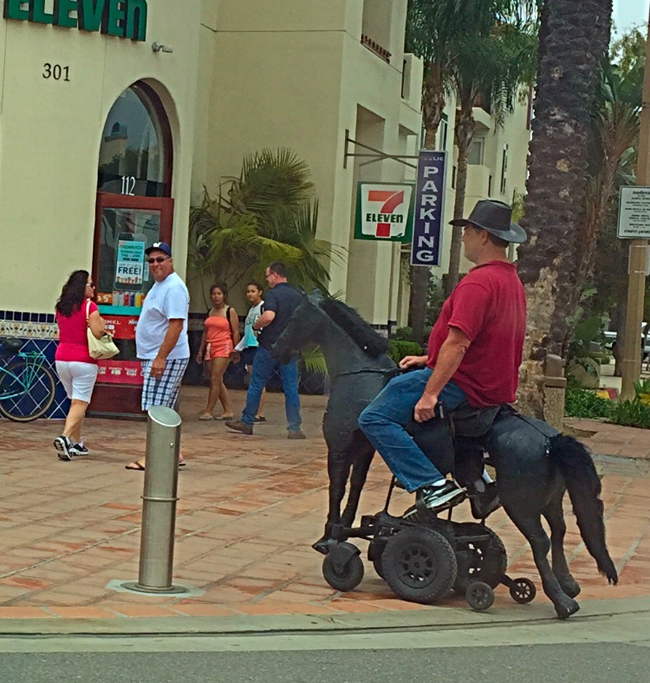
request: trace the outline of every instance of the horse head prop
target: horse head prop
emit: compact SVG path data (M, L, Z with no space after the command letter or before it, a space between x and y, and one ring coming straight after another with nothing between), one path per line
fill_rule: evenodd
M320 305L324 297L320 291L316 289L308 296L301 287L299 291L302 296L302 302L295 310L289 323L274 345L272 351L272 356L283 363L287 363L295 353L307 345L316 343L328 322L327 316L322 312Z
M293 353L309 344L318 344L324 355L332 386L323 423L323 433L328 447L329 507L324 536L313 545L316 550L326 553L332 538L331 532L335 524L351 526L357 511L360 494L375 450L358 426L358 416L396 371L396 366L386 353L389 341L374 330L356 311L338 300L323 296L322 292L316 291L309 295L304 295L302 303L295 310L290 322L274 345L271 355L286 363ZM343 514L341 507L349 479L350 489Z

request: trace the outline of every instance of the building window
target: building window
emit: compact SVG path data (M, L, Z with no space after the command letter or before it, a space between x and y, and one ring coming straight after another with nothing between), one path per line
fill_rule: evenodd
M448 116L443 113L439 126L438 133L438 149L442 151L446 151L447 147L448 131Z
M121 94L109 112L103 132L99 158L98 191L133 196L170 197L172 151L170 128L161 103L155 92L144 83L136 83Z
M475 137L471 143L468 152L468 165L483 165L484 159L485 137Z
M505 194L506 190L507 182L508 154L508 146L506 143L503 148L502 157L501 179L500 186L500 190L501 194Z

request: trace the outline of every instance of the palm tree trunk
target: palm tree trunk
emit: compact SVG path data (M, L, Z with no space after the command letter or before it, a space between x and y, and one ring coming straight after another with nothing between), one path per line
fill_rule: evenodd
M409 313L409 325L412 329L412 340L422 345L424 342L426 318L426 309L428 301L428 295L430 272L430 268L423 266L411 266L410 271L410 290Z
M468 173L468 151L474 134L475 126L471 105L464 104L457 112L455 132L455 138L458 151L456 178L456 187L454 209L454 219L463 218L466 212L464 208ZM448 276L446 283L446 295L449 296L459 281L461 249L462 226L453 226L452 235Z
M442 83L439 66L431 62L425 83L423 95L423 120L426 130L424 145L426 149L435 149L437 145L437 134L445 104L444 89ZM410 275L409 324L412 329L412 339L419 343L424 343L424 332L426 320L426 310L428 298L429 283L431 268L423 266L410 266Z
M587 0L577 3L572 0L546 0L541 17L538 84L531 146L525 224L530 240L519 249L519 272L526 289L529 309L524 358L520 375L519 401L522 411L539 417L543 416L543 364L547 353L561 353L566 339L577 276L577 228L585 224L587 187L586 177L588 161L587 141L591 113L599 77L598 64L607 52L611 22L611 0Z

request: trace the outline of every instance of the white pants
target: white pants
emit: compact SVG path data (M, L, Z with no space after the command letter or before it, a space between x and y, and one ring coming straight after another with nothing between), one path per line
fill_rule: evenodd
M90 403L94 386L97 378L98 370L98 365L84 362L76 362L56 361L56 368L59 378L65 389L68 398Z

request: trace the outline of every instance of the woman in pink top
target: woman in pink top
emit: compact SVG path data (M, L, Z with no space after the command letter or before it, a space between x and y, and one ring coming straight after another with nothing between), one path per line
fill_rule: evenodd
M205 410L199 417L200 420L214 420L212 413L219 399L223 407L223 413L219 419L232 419L233 415L227 390L223 381L224 374L231 361L231 357L240 339L239 328L239 321L236 311L231 307L227 305L228 289L226 283L218 283L211 286L210 293L213 307L209 312L205 322L205 330L203 334L197 359L199 363L205 361L210 377L210 389Z
M57 374L71 402L63 433L53 441L60 460L72 460L72 455L87 455L88 451L83 444L81 434L85 414L91 398L98 371L97 362L88 354L87 327L97 339L105 333L105 323L99 314L97 305L91 300L94 296L94 285L87 270L77 270L71 274L63 289L56 306L56 321L59 327L59 343L55 356Z

